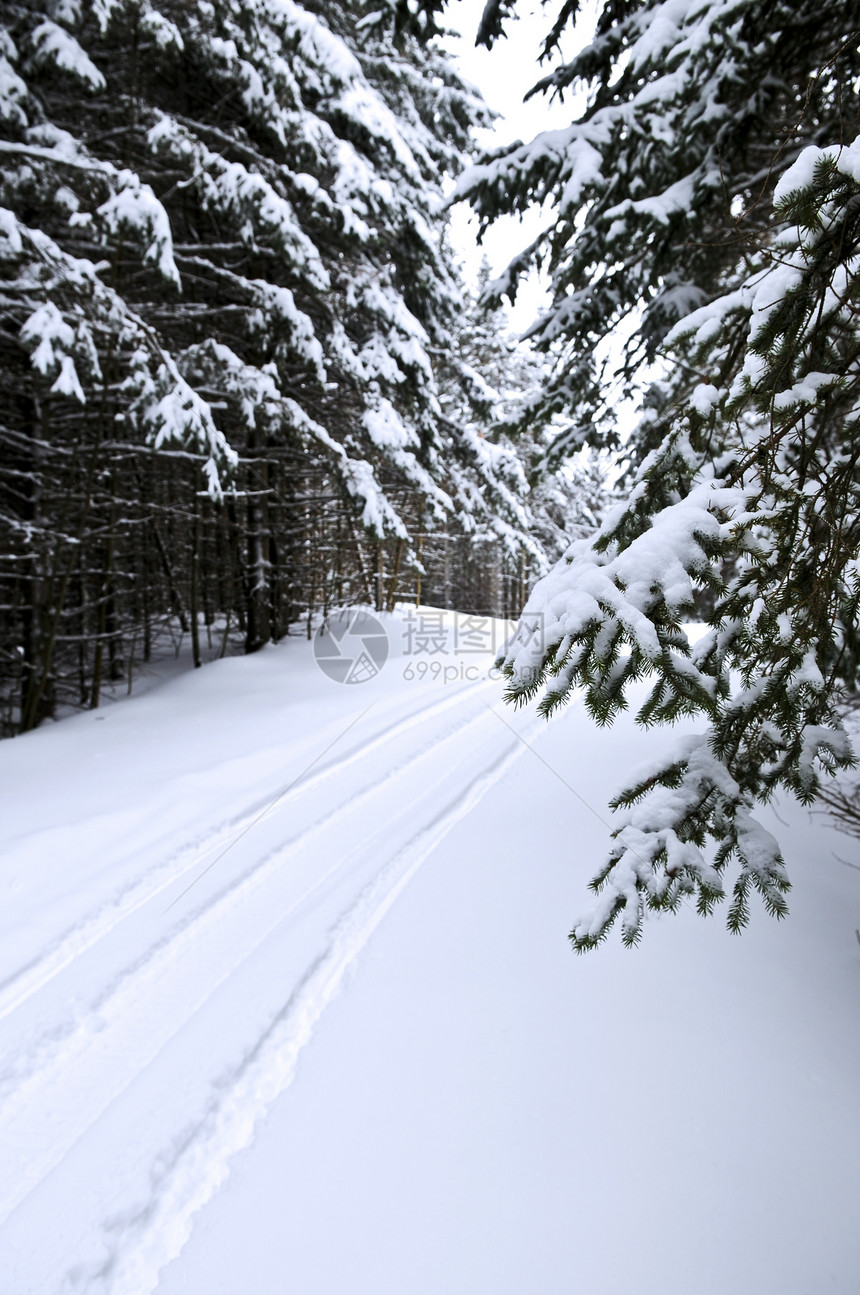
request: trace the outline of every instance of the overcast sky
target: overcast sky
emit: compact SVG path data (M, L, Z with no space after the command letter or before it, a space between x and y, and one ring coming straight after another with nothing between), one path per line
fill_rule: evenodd
M519 17L508 25L508 38L498 41L491 51L475 48L474 41L485 0L452 0L446 14L446 24L462 32L462 39L451 39L448 46L456 55L464 75L480 89L487 103L501 115L492 132L480 132L480 145L493 147L519 139L529 140L541 131L569 124L576 112L569 97L562 106L540 95L524 104L523 97L545 71L537 64L541 41L551 24L555 6L545 11L538 0L520 0ZM486 234L481 249L476 244L477 226L463 203L453 211L452 237L471 277L476 273L482 254L486 254L494 273L499 274L514 256L535 237L543 224L540 212L533 213L522 222L511 218L500 221ZM513 327L525 330L538 311L546 293L536 281L521 288L514 309L508 309ZM568 38L562 48L567 59L584 40Z

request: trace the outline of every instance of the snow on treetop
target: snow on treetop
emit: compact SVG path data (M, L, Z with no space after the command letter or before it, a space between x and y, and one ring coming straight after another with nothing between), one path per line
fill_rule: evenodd
M32 33L33 61L36 65L52 64L60 70L73 76L94 91L100 91L106 88L105 78L71 34L53 22L45 20Z
M840 172L860 182L860 135L849 144L824 147L809 146L804 149L796 160L781 176L774 191L774 201L777 205L783 202L794 192L810 188L814 185L816 168L825 160L831 160Z
M7 259L17 255L22 251L23 245L17 219L12 211L5 208L0 208L0 258Z
M28 96L27 85L11 65L17 59L17 53L13 41L4 28L0 28L0 120L6 120L21 126L27 125L27 117L23 106Z
M419 441L415 431L406 427L391 403L387 399L381 398L377 407L366 410L363 416L363 423L375 445L385 449L397 449L417 445Z
M142 182L136 173L126 169L119 172L116 177L117 187L108 199L97 208L96 213L106 233L115 237L132 233L143 241L143 262L153 264L164 278L179 289L180 279L173 255L173 242L169 219L163 206L156 198L150 186Z

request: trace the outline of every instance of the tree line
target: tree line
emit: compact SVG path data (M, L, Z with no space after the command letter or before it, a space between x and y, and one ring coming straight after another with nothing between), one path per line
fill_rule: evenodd
M545 474L533 490L528 476L542 459L547 421L513 436L513 408L539 380L539 362L513 353L499 316L489 325L465 287L445 234L442 187L462 169L474 127L489 123L488 111L436 42L404 30L395 7L319 0L287 5L269 0L68 0L12 0L0 27L0 381L6 396L0 421L0 733L27 731L67 706L97 706L106 686L132 686L137 669L186 634L195 660L238 648L251 652L338 606L361 601L383 610L406 598L506 616L518 615L530 583L564 545L564 510L579 499L587 516L601 493L593 472Z

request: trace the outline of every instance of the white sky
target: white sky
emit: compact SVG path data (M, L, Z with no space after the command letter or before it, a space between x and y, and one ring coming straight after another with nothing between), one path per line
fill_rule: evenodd
M479 132L479 144L490 148L519 139L529 140L541 131L568 125L579 110L569 96L562 105L540 95L523 104L524 95L550 67L537 64L542 38L551 26L556 6L545 10L538 0L521 0L517 19L507 24L508 37L497 42L491 51L475 48L474 41L485 0L453 0L445 14L446 25L463 33L461 39L450 38L448 46L456 55L464 75L479 88L488 104L501 115L493 131ZM532 241L543 225L541 212L531 212L521 221L511 217L500 220L486 233L481 248L476 243L477 223L464 203L452 212L452 239L470 278L475 275L483 254L487 256L494 274L499 274L519 251ZM507 308L514 328L521 331L531 323L546 298L545 290L536 278L521 285L514 308ZM566 59L585 42L568 36L563 48Z

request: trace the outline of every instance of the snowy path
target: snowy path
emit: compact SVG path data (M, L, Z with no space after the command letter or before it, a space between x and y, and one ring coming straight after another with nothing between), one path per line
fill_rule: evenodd
M329 684L293 644L248 662L228 662L98 717L84 716L0 749L10 775L3 810L13 828L3 876L8 904L0 995L0 1291L5 1295L298 1292L302 1295L562 1291L585 1224L591 1246L608 1202L630 1194L630 1174L604 1175L629 1142L634 1164L647 1146L656 1188L673 1198L685 1146L664 1129L667 1164L644 1111L670 1098L695 1117L705 1163L719 1161L730 1113L742 1141L761 1140L759 1117L725 1108L725 1066L754 1091L755 1041L765 1029L781 1088L762 1109L775 1125L762 1144L775 1163L727 1185L725 1164L704 1193L724 1227L732 1223L747 1262L757 1259L742 1201L782 1179L783 1259L732 1292L844 1291L859 1245L842 1230L860 1205L860 1173L845 1150L845 1127L859 1128L850 1079L860 1076L857 1031L845 1039L845 1006L856 991L858 958L851 946L795 964L810 937L825 939L839 905L860 892L849 869L834 864L793 927L764 927L732 946L716 925L660 924L635 956L607 948L595 959L571 959L563 939L594 854L570 878L570 856L602 847L603 828L508 728L533 741L598 811L640 733L594 740L585 759L571 760L570 737L589 733L575 712L551 728L501 709L495 683L406 688L396 671L356 690ZM787 1203L778 1123L791 1119L794 1137L834 1180L823 1222L809 1186ZM675 1277L669 1250L636 1290L722 1292L730 1266ZM589 1292L629 1290L639 1271L626 1252L608 1263L598 1243L583 1272ZM586 1159L602 1204L587 1206L552 1142ZM403 1138L417 1141L413 1167L428 1183L424 1192L398 1178ZM716 1020L725 1051L704 1081L697 1064ZM743 1004L742 989L759 975L771 998L766 1013ZM538 1239L552 1216L571 1208L570 1238ZM619 1074L642 1047L655 1065L647 1078L635 1064L628 1096ZM342 1112L366 1093L365 1140ZM563 1043L546 1072L535 1058L558 1032ZM478 985L486 997L481 1012L455 1024ZM662 1059L649 1049L654 1029L673 1041ZM382 982L371 949L385 950L395 947ZM703 1200L677 1203L688 1231ZM398 1021L379 1050L367 1047L393 1014ZM330 1165L322 1199L314 1186L319 1156ZM821 1032L820 996L826 992L834 1020ZM437 1181L433 1158L447 1145L447 1173ZM534 1144L509 1124L526 1113ZM718 1109L710 1141L700 1105ZM703 1257L710 1224L692 1236ZM827 1282L808 1285L827 1256ZM811 1222L808 1242L797 1231L797 1214ZM526 1056L510 1044L515 1020ZM812 1081L805 1055L818 1042ZM418 1212L397 1220L407 1197ZM626 1208L644 1216L635 1190ZM350 1256L365 1245L360 1273ZM759 1216L781 1213L758 1200ZM584 1102L595 1116L579 1127ZM299 1151L312 1129L315 1150ZM668 1005L653 997L669 983Z
M139 1291L155 1289L160 1269L183 1247L193 1215L219 1187L235 1154L249 1143L256 1123L292 1079L299 1054L367 941L421 862L525 750L488 713L498 689L485 683L426 694L417 706L408 692L392 717L377 727L358 710L351 730L272 801L237 805L219 826L167 859L133 853L144 865L79 915L73 928L51 934L46 948L0 988L4 1054L10 1063L1 1078L0 1137L7 1158L0 1193L0 1226L68 1161L97 1163L100 1171L64 1205L58 1231L75 1236L75 1263L65 1272L40 1272L33 1289ZM93 1152L106 1111L120 1100L124 1113L122 1138ZM196 1034L206 1041L192 1073L176 1062L194 1048ZM145 1158L128 1157L128 1147L149 1142ZM230 1030L209 1030L212 1018L231 1021Z

